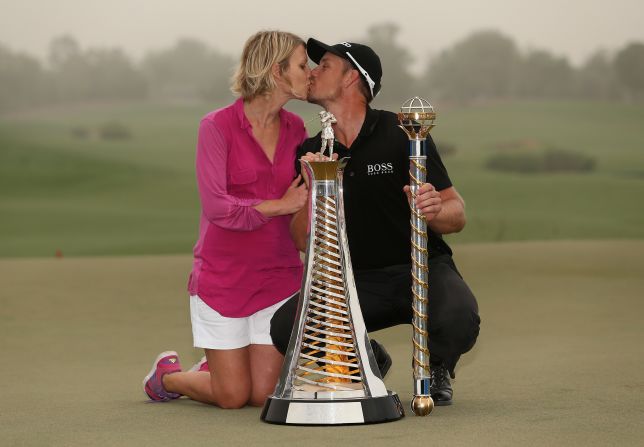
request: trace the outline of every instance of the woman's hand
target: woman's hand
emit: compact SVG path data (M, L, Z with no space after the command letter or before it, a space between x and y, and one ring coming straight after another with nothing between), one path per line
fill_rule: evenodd
M306 183L302 183L302 176L301 174L296 177L280 200L282 202L283 212L282 214L293 214L301 209L306 204L308 196L308 188Z
M284 194L280 199L270 200L266 200L253 207L267 217L272 217L276 216L293 214L300 210L306 204L308 195L308 189L305 183L300 184L302 179L302 175L298 175L293 181Z

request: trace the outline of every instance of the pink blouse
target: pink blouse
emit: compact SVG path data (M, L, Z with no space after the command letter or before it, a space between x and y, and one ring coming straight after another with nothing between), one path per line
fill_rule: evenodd
M280 110L280 135L272 164L252 134L252 128L243 111L243 100L239 99L231 105L207 114L200 123L196 157L196 174L202 209L199 238L194 248L194 263L188 286L191 295L197 295L212 308L227 317L244 317L275 304L299 290L303 268L300 257L289 232L290 215L268 218L252 207L265 200L281 198L294 179L296 149L307 136L302 119L284 109Z

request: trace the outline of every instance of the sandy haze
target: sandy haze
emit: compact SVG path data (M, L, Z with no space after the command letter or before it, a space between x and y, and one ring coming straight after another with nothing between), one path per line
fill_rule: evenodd
M417 1L399 2L347 2L343 0L329 0L315 3L280 0L269 2L254 0L243 2L216 2L201 0L186 0L182 2L150 0L114 0L110 2L91 0L22 0L0 0L0 43L42 57L52 37L69 32L85 46L121 46L136 57L142 56L147 50L169 46L180 36L195 37L226 52L237 54L248 36L256 30L265 28L282 29L332 42L364 38L368 25L389 21L397 22L402 27L400 41L408 43L420 66L431 54L447 47L475 30L494 28L512 37L524 48L541 48L570 58L572 62L579 63L598 48L617 49L634 40L644 41L644 28L641 24L644 8L644 3L636 0L618 0L608 3L595 0L562 2L555 0L528 3L505 0L438 2Z

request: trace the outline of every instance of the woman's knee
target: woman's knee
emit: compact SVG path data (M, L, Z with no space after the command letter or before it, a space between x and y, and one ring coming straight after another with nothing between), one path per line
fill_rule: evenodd
M241 408L248 404L250 397L250 392L244 392L244 390L222 389L218 394L215 400L218 406L224 409L236 409Z
M253 390L248 403L250 406L261 407L263 406L267 398L273 393L274 389L265 389L263 390Z
M216 404L218 406L225 409L234 409L241 408L248 404L251 394L250 384L229 381L226 383L213 383L212 387L213 400Z

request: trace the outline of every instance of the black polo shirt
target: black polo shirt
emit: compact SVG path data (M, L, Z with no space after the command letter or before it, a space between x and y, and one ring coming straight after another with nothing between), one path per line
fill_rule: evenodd
M398 126L397 116L390 112L367 108L366 117L358 136L349 149L336 141L334 151L341 157L351 157L345 169L343 182L347 233L353 269L360 270L410 263L411 252L410 233L410 210L403 187L409 183L408 137ZM440 191L453 185L438 154L433 140L428 135L427 162L427 181ZM453 253L440 236L428 229L430 257ZM307 152L319 152L321 145L321 133L304 141L298 152L298 159ZM300 163L296 160L296 170L300 171Z

